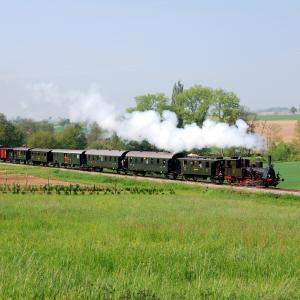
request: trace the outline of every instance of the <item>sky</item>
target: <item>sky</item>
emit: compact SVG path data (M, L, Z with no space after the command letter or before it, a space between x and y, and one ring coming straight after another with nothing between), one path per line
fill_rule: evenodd
M107 1L97 0L54 0L44 1L0 0L0 111L10 117L29 116L38 118L55 117L64 114L63 109L59 112L41 99L38 103L34 97L34 87L38 85L52 85L64 93L75 91L83 92L96 87L107 101L123 109L134 105L134 97L141 94L163 92L170 96L173 84L179 80L183 82L186 88L198 84L235 92L241 98L241 103L252 109L259 109L277 106L293 106L300 107L300 1L238 0L211 1L191 0L182 1L172 0L113 0Z

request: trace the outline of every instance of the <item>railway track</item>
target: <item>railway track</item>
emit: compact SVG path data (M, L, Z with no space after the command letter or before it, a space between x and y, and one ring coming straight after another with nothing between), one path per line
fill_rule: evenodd
M77 172L85 174L89 174L105 176L109 176L113 178L125 178L138 180L145 181L162 182L166 182L174 184L185 184L190 185L201 186L209 188L222 189L228 189L234 191L242 191L252 193L267 193L277 195L289 195L296 196L300 197L300 190L292 189L273 188L253 187L242 186L223 184L218 185L210 182L198 181L188 181L180 179L170 179L161 177L149 176L139 176L127 174L121 174L110 172L101 172L87 171L76 169L60 168L60 170L68 172ZM13 164L16 166L36 167L37 166L18 164ZM11 165L11 163L7 163L1 162L3 164Z

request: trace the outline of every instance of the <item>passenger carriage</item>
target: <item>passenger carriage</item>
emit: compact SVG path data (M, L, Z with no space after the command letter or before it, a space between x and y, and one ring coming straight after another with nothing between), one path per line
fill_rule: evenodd
M130 151L125 155L124 167L129 171L135 174L139 174L144 175L148 173L159 174L163 174L169 177L176 178L180 172L180 168L179 161L176 159L184 156L184 153L159 152L134 151Z
M86 158L86 165L89 169L97 171L103 171L103 169L110 169L116 171L120 172L118 171L124 170L124 158L126 154L129 151L109 150L88 150L85 152Z
M86 164L86 161L85 150L79 150L59 149L54 149L53 151L52 149L53 158L52 165L54 166L71 167L78 168Z

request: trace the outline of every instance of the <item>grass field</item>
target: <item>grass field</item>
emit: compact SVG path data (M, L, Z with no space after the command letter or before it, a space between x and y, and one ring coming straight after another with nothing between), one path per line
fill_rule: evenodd
M280 183L279 187L285 188L296 189L300 189L300 162L276 162L275 165L275 169L280 172L281 177L285 179L285 181Z
M300 114L290 115L290 114L288 115L271 114L267 115L251 115L249 118L250 120L255 119L253 120L271 121L276 121L293 120L300 120Z
M254 194L175 184L164 184L121 179L62 171L52 169L34 168L0 165L0 171L5 169L9 173L24 172L40 176L49 176L82 183L125 186L136 184L144 186L174 187L175 195L71 195L30 195L0 194L0 299L40 299L44 298L73 299L259 299L300 299L300 279L299 266L300 198L289 196Z

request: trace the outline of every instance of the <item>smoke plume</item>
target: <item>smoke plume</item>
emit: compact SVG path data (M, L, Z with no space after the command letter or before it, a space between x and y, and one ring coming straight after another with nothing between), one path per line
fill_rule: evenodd
M71 121L95 121L104 129L110 132L116 132L118 136L125 140L131 140L139 142L145 140L154 145L158 148L170 151L188 151L195 148L216 147L222 148L233 147L244 147L250 149L262 149L264 145L261 137L255 134L247 133L248 125L242 120L238 120L234 126L230 126L225 123L217 123L210 120L206 120L201 128L194 123L187 125L183 128L177 128L178 121L175 113L168 111L164 111L162 115L154 111L137 112L129 113L121 111L104 99L96 89L92 89L87 93L76 92L62 93L52 84L43 84L34 86L35 97L52 105L56 105L58 109L62 109L66 110Z

